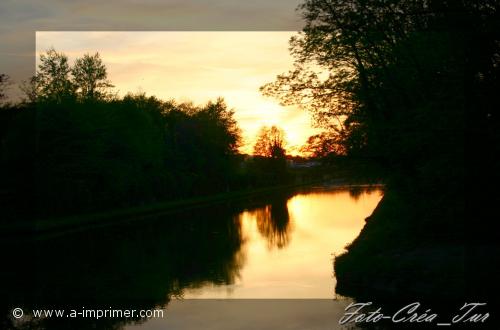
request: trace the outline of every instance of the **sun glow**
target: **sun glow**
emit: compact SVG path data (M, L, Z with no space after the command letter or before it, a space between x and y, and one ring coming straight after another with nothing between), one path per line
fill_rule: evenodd
M288 148L304 144L308 137L318 131L312 127L310 115L306 111L293 107L282 107L276 100L262 96L259 91L259 87L274 80L277 75L288 71L292 66L292 60L288 48L288 41L295 32L37 32L37 55L41 54L51 47L68 55L71 61L88 52L93 53L98 51L108 69L108 75L119 95L123 95L129 92L144 92L148 95L154 95L164 100L190 101L201 104L222 96L230 108L235 109L235 116L242 130L243 142L240 152L251 153L257 132L262 125L277 125L285 130Z

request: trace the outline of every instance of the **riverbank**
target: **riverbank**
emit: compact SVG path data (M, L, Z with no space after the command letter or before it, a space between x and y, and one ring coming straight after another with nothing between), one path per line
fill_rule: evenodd
M364 162L348 161L344 164L323 166L311 168L289 169L290 179L288 183L255 187L215 194L211 194L187 198L156 202L122 208L115 208L106 210L62 216L55 216L44 218L37 217L32 220L19 218L15 221L6 221L0 222L0 235L9 236L13 235L34 234L50 232L66 232L111 225L118 222L133 221L148 217L182 211L189 209L209 206L214 204L235 201L256 196L318 184L328 184L338 186L344 186L364 184L370 182L374 184L380 184L381 180L367 176L354 175L363 170L366 166Z
M297 183L272 186L230 192L179 200L161 202L127 208L115 209L107 211L46 219L38 219L30 221L22 221L14 223L4 224L0 225L0 233L9 236L13 235L49 233L53 232L64 233L78 231L86 229L112 225L118 223L136 221L149 217L184 211L190 209L198 208L226 202L234 202L239 200L251 198L281 191L304 187L325 182L325 180L317 180ZM330 179L329 182L340 187L349 185L350 181L343 179Z
M372 215L366 219L366 224L357 238L346 248L347 252L335 258L334 267L337 280L336 293L370 301L400 301L404 300L419 301L464 300L466 285L465 262L466 254L459 214L461 209L449 209L450 204L439 205L439 201L393 191L387 191ZM459 200L454 204L460 204Z
M307 183L282 185L270 187L238 191L178 200L154 203L146 205L127 208L117 209L95 213L36 220L19 222L8 224L2 224L0 228L0 232L4 234L43 233L41 232L58 231L79 230L90 227L106 226L117 222L137 220L146 217L169 213L182 211L188 209L207 206L218 203L250 197L254 195L263 194L306 185L314 183L312 182Z

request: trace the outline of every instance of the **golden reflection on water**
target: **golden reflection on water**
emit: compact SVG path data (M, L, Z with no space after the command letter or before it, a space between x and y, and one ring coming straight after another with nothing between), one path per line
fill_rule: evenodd
M333 257L345 251L344 247L355 239L364 225L364 219L370 215L382 197L382 191L378 189L359 189L331 190L319 189L315 191L298 194L285 201L274 201L262 208L244 211L238 215L244 241L241 253L245 255L245 262L240 271L240 275L234 284L217 286L209 285L185 291L184 298L333 298L335 294L334 290L336 282L333 273Z

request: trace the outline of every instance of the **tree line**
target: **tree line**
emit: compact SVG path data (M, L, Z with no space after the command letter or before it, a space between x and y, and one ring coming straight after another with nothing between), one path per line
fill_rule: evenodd
M412 1L380 0L306 0L298 7L306 24L302 31L290 39L290 48L295 60L291 70L278 76L276 80L261 87L262 94L278 98L285 105L299 105L312 113L318 126L324 128L324 133L311 138L307 147L318 155L332 152L371 159L381 164L391 172L403 173L394 183L401 184L403 177L415 178L427 182L429 187L460 182L463 172L465 122L469 122L470 138L478 139L476 148L498 144L496 111L500 102L495 91L499 90L500 47L499 2L495 0L473 1L418 0ZM493 150L487 148L481 153L488 154Z
M318 126L325 132L310 139L308 148L323 155L335 149L349 157L368 160L383 167L386 189L383 199L368 219L358 238L346 247L347 252L335 258L334 266L337 279L337 292L361 300L375 296L383 300L405 299L416 296L435 301L475 296L491 298L492 287L498 282L491 274L489 266L498 252L489 222L496 218L497 196L483 188L495 186L500 174L499 152L500 124L498 113L500 106L500 3L496 0L407 0L304 0L299 8L306 25L301 32L290 40L290 48L295 60L292 68L261 88L263 94L278 98L285 105L298 105L312 113ZM464 271L464 259L468 267L472 272Z
M21 86L26 96L23 102L16 104L4 104L0 112L2 146L1 150L2 202L6 209L15 208L18 216L21 209L28 216L46 216L93 211L116 207L124 207L153 202L192 197L284 182L286 175L276 175L277 171L284 171L284 144L279 150L274 148L272 153L242 166L242 156L238 151L241 141L241 131L234 117L234 113L221 98L199 106L191 103L179 103L173 100L164 101L144 94L128 94L122 98L113 94L105 65L98 54L86 54L71 65L66 55L51 49L40 56L37 73ZM2 74L2 86L7 88L8 77ZM4 88L0 92L4 97Z

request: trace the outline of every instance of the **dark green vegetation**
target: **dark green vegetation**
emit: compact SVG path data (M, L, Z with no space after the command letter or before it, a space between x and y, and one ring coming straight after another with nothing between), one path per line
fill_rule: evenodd
M326 132L310 139L309 151L319 155L333 153L373 160L385 170L388 192L358 238L349 246L346 254L337 257L335 263L339 293L373 298L382 296L394 299L408 297L456 298L466 293L469 297L486 296L488 292L478 287L492 285L491 279L482 283L464 283L469 244L485 246L480 251L490 251L482 257L493 265L498 258L493 242L486 236L464 235L465 217L465 137L474 142L472 160L481 164L480 171L485 183L498 177L499 162L491 155L498 154L499 128L498 118L500 82L500 3L494 0L474 1L417 0L413 1L349 0L307 0L299 7L307 25L290 43L295 62L294 69L261 88L264 94L277 97L285 104L299 104L311 111ZM478 266L476 273L489 273L486 262L475 259L468 267ZM490 199L483 199L482 204L489 203Z
M306 22L304 30L290 42L296 60L294 69L261 89L264 94L278 97L284 104L300 104L312 112L325 133L311 138L306 151L325 160L367 160L384 169L387 193L359 236L335 262L339 293L372 300L381 297L392 299L434 299L485 300L489 295L495 273L488 271L498 263L498 250L490 236L473 232L470 228L482 228L493 233L481 211L496 207L497 200L477 189L465 190L465 158L478 164L476 181L486 187L494 185L500 172L498 157L499 137L500 4L495 0L471 1L419 0L306 0L300 7ZM263 142L263 160L239 162L236 150L239 134L231 113L222 100L198 107L138 95L119 98L109 95L107 81L98 57L89 55L72 69L63 55L50 51L41 61L39 72L25 87L29 101L21 105L4 107L1 112L2 168L2 206L18 218L22 210L26 217L59 215L197 196L286 181L286 176L281 177L283 162L279 137L269 138L270 132L263 132L263 141L272 140L271 148ZM467 224L465 211L472 193L482 199L470 218L477 226ZM473 143L470 156L465 153L465 139Z
M13 113L4 138L3 158L4 174L3 182L7 182L7 189L15 200L31 199L38 215L47 215L71 212L91 211L111 207L124 207L135 204L155 201L161 198L177 198L227 190L236 184L236 148L239 136L232 114L222 100L199 107L188 105L178 105L172 102L162 102L153 97L137 96L125 96L121 99L84 101L68 100L61 103L53 101L43 101L17 108L2 111Z
M141 94L118 97L111 94L105 68L98 54L82 56L70 67L67 56L52 49L41 55L37 74L23 86L27 98L22 104L4 104L0 110L1 168L1 199L4 221L18 221L24 219L41 218L99 211L116 208L123 208L229 192L287 183L290 178L287 174L284 147L280 152L250 160L239 154L237 149L240 144L240 132L232 110L228 109L223 99L200 106L172 101L164 101ZM9 80L2 75L2 88Z

